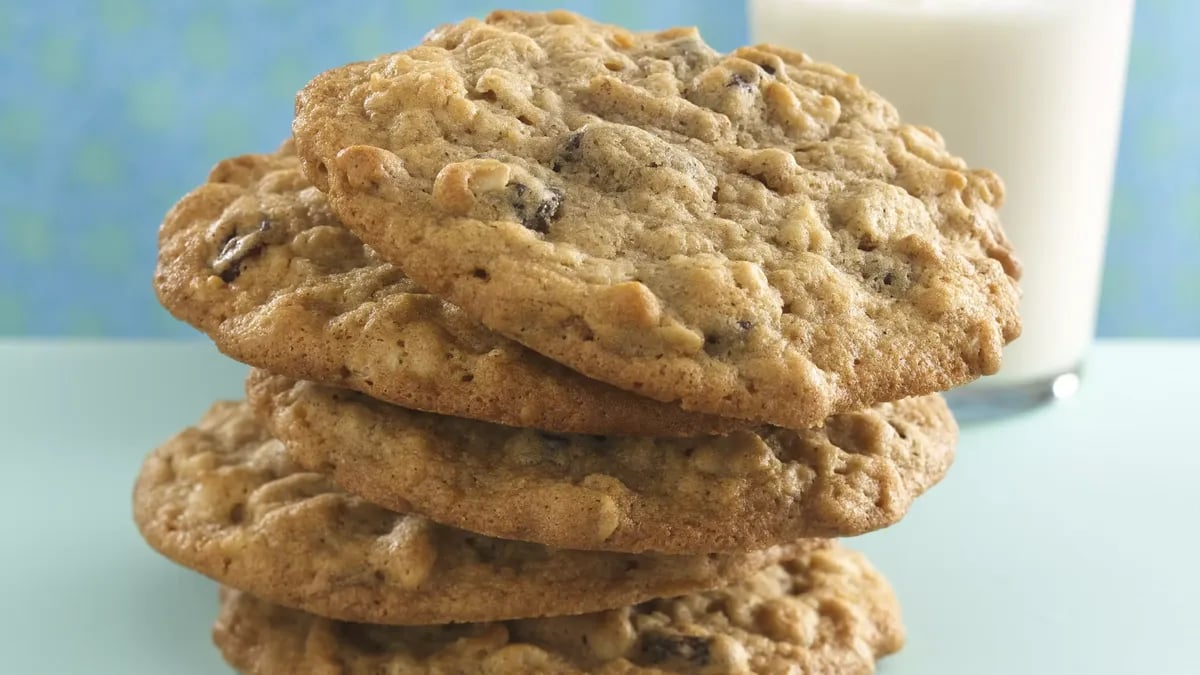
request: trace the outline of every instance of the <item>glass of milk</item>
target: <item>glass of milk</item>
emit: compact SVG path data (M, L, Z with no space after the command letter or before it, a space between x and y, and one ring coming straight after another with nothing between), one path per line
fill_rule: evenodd
M749 0L750 25L754 41L785 45L859 75L863 83L894 103L904 122L932 126L945 137L949 150L973 166L994 169L1006 183L1006 200L999 214L1022 264L1022 337L1006 348L1000 373L949 393L948 397L961 419L991 417L1074 394L1094 329L1132 19L1133 0Z

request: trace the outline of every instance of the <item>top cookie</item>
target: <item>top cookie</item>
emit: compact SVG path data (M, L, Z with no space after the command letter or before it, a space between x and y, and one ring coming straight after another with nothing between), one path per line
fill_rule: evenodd
M489 330L462 314L461 310L422 290L397 267L382 260L337 220L323 195L303 177L290 142L273 155L246 155L219 162L206 183L188 194L168 213L161 230L155 288L162 303L173 314L209 335L223 352L239 360L283 374L354 389L410 408L513 425L568 432L671 436L723 433L748 423L685 411L677 406L654 401L587 378Z
M836 412L953 387L999 368L1003 344L1019 335L1017 276L1020 270L997 220L1003 185L992 172L968 169L932 130L901 124L893 107L846 72L773 46L746 47L724 56L705 45L693 28L637 35L566 13L499 13L436 30L417 48L325 72L300 92L293 129L304 168L349 227L420 283L494 329L589 376L686 408L803 429Z

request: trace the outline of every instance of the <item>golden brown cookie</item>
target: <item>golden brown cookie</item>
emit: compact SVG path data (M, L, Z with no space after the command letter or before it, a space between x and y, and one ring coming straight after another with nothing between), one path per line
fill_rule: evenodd
M805 537L851 536L890 525L901 518L915 498L943 477L952 459L958 429L940 396L907 399L829 418L821 428L799 431L768 427L716 437L681 439L553 434L407 410L349 391L255 371L246 383L249 401L302 467L330 474L341 487L382 505L415 511L442 523L485 534L567 548L640 552L696 553L748 551Z
M591 377L693 410L805 429L836 413L951 388L999 369L1002 345L1019 335L1017 264L996 217L1004 187L992 172L968 168L933 130L901 124L893 107L851 75L787 49L761 45L718 54L691 28L638 35L561 11L542 14L503 12L439 29L417 48L325 72L300 92L293 129L305 172L324 191L347 226L422 285L483 324Z
M186 429L147 457L134 493L134 517L145 539L163 555L224 583L285 605L344 620L391 624L415 624L490 620L596 611L666 596L718 587L748 575L812 543L801 542L743 555L686 556L638 555L558 550L534 544L500 540L435 524L420 516L389 511L335 488L326 476L302 471L288 458L281 444L269 436L244 403L217 402L195 427Z
M223 352L243 362L293 376L352 388L410 408L563 432L686 435L727 431L749 423L684 411L677 406L647 399L587 378L490 331L406 278L399 268L384 261L339 223L321 194L303 177L290 142L273 155L246 155L225 160L213 169L206 184L189 193L169 212L161 229L155 287L162 303L173 314L209 335Z
M891 588L860 554L835 546L806 552L791 560L775 565L725 589L655 601L595 614L494 623L415 627L387 627L336 622L280 607L235 591L223 590L220 615L213 629L214 640L229 664L253 675L419 673L431 675L495 675L540 673L617 675L681 673L732 675L756 674L865 675L874 672L876 659L898 651L904 642L900 611Z

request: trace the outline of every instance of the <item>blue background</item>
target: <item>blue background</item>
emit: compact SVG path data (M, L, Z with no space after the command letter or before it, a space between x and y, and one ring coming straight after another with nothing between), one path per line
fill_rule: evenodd
M40 0L35 2L0 1L0 299L0 334L154 336L195 334L158 308L150 288L157 224L174 200L203 180L209 167L224 156L272 149L288 134L294 93L317 71L412 45L433 25L484 12L491 6L480 2L408 2L365 0L347 4L285 0L258 2L169 2ZM1098 330L1101 335L1200 336L1200 26L1200 3L1183 0L1144 0L1137 5L1127 97ZM748 40L743 4L720 0L595 2L512 2L513 7L548 8L558 3L592 16L638 29L697 23L713 46L728 50Z

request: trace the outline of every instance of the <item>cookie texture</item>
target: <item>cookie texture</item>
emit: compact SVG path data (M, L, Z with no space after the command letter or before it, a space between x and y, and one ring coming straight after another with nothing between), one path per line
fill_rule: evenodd
M815 543L801 542L744 555L678 556L556 550L535 544L499 540L432 523L422 516L386 510L336 488L326 476L301 470L289 458L279 442L271 438L244 403L217 402L196 426L175 436L146 459L134 493L135 520L145 539L163 555L226 584L281 604L344 620L388 624L424 624L580 613L623 606L652 598L710 589L741 578Z
M770 427L718 436L678 439L552 434L418 412L383 403L353 392L253 370L247 382L248 399L302 467L330 474L342 488L385 506L421 513L438 522L489 535L575 549L695 553L748 551L805 537L839 537L859 534L897 522L918 495L942 478L952 460L957 429L949 411L939 396L907 399L829 418L821 428L799 431Z
M353 675L381 673L419 673L431 675L497 675L511 673L595 673L612 675L640 673L863 675L874 672L876 659L897 651L904 641L898 602L886 581L857 553L836 546L812 551L766 569L726 589L647 602L631 607L580 616L429 627L386 627L336 622L285 609L236 591L222 590L221 612L213 630L214 640L228 662L246 674L269 675L314 672Z
M407 407L513 425L572 432L677 435L724 432L748 423L684 411L677 406L655 401L589 379L489 330L408 279L399 268L382 260L336 219L322 194L305 180L290 142L273 155L244 155L222 161L212 170L207 183L187 195L169 212L161 229L155 287L161 301L173 314L209 335L223 352L244 362L296 377L352 388Z
M496 14L438 29L416 48L331 70L315 78L299 95L293 129L303 166L350 229L428 289L499 332L598 380L694 410L806 429L833 413L947 389L999 369L1002 346L1019 335L1017 263L998 221L1003 183L990 171L968 168L933 130L901 124L893 107L852 76L791 50L765 45L718 54L691 28L638 35L565 12Z

